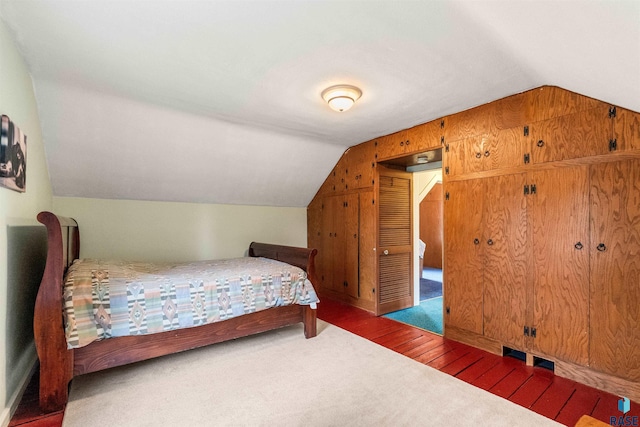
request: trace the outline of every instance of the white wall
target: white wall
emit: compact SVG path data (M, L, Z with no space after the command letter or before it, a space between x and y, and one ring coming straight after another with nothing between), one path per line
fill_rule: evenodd
M112 258L147 261L180 261L228 258L244 256L249 244L254 241L306 247L306 208L269 207L236 205L204 204L54 197L54 212L60 215L72 217L79 223L81 240L81 258Z
M0 113L8 116L27 136L26 170L26 193L20 193L0 187L0 425L7 425L22 388L36 360L35 348L33 344L32 325L28 320L24 321L24 313L15 307L13 299L18 298L22 304L28 304L21 300L24 290L33 294L39 283L39 278L34 281L30 261L15 256L31 245L27 242L11 240L7 236L25 236L21 231L44 230L35 219L38 211L50 209L52 205L51 189L44 152L39 117L31 78L24 62L4 24L0 20ZM29 277L26 283L21 278Z

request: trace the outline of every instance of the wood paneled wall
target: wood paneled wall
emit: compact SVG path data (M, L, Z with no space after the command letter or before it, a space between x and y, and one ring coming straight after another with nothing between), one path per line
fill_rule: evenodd
M444 212L444 298L445 336L499 353L504 346L525 352L530 363L536 356L554 361L557 373L640 401L640 273L638 261L640 234L640 114L556 87L544 86L360 144L347 150L308 207L308 244L319 249L319 273L326 278L336 277L331 265L346 265L358 270L356 289L324 282L319 285L319 292L378 313L380 288L376 250L380 231L376 197L379 193L378 162L438 148L443 148ZM347 257L327 244L325 217L335 218L330 197L358 194L359 208L335 221L353 225L360 246ZM337 236L340 249L354 236ZM374 233L376 238L363 243L363 233Z
M419 213L420 219L420 230L419 235L421 240L424 241L426 246L424 256L423 266L442 269L443 247L442 237L443 235L443 185L437 182L430 191L420 203Z

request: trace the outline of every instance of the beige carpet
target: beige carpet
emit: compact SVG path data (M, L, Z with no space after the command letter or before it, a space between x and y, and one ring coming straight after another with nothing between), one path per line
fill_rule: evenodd
M379 426L417 425L428 426L533 426L560 425L548 419L327 323L319 322L319 336L305 341L300 325L120 368L79 377L73 380L70 399L64 418L64 427L87 426L144 426L293 425L316 426L372 425Z

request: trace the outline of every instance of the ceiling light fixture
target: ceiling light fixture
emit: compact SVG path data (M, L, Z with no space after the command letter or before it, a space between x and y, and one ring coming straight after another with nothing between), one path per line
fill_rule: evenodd
M323 99L327 102L332 109L339 112L345 111L351 108L355 102L357 100L362 96L362 91L357 87L349 85L337 85L328 88L323 91L321 95Z

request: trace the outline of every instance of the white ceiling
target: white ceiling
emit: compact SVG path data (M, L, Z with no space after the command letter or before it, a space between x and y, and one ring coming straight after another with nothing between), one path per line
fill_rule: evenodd
M286 1L0 0L0 16L9 28L32 73L54 195L65 196L289 206L306 206L347 146L542 85L555 85L640 112L640 1L348 1ZM344 82L362 88L363 96L350 111L340 114L329 109L319 95L325 87Z

